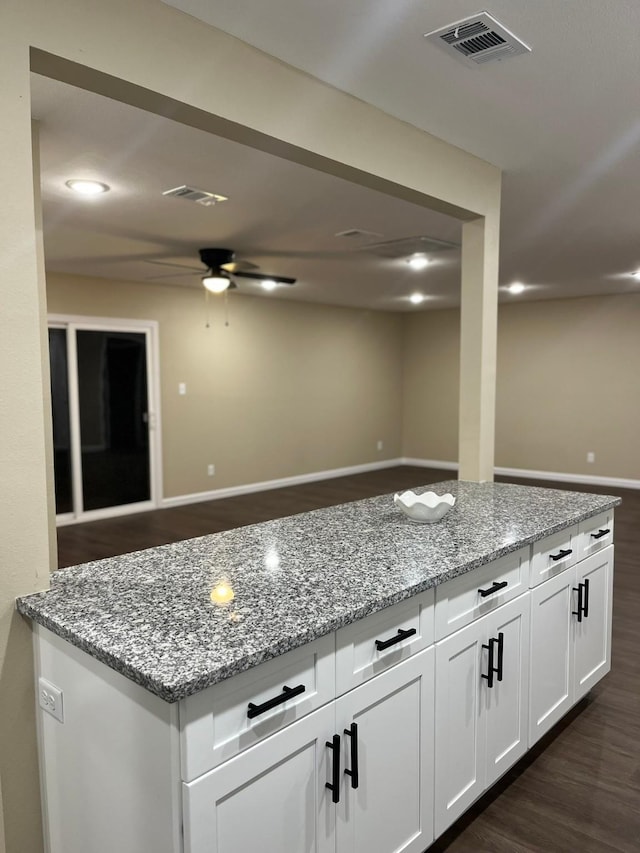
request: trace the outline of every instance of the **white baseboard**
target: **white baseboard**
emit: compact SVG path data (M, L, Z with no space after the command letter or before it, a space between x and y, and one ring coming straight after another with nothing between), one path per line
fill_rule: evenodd
M570 483L583 484L626 489L640 489L640 480L614 477L565 473L501 467L495 467L495 473L499 475Z
M265 491L357 474L393 467L405 464L402 459L395 458L382 461L292 476L277 479L217 489L209 491L171 497L163 498L161 504L163 508L173 507Z
M530 479L582 484L627 489L640 489L640 479L634 479L570 473L535 470L496 466L493 472L498 475ZM458 462L411 458L405 458L399 459L398 464L437 469L453 470L458 471Z

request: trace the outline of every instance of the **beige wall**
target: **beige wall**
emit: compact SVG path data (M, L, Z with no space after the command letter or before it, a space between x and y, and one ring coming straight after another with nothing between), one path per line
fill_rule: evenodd
M501 305L499 313L496 427L496 466L555 472L640 479L640 381L637 374L640 361L640 294L624 295ZM405 343L404 412L403 443L405 456L455 462L456 457L459 314L456 310L419 313L409 318ZM596 454L595 464L585 463L588 450Z
M3 498L0 519L0 770L4 831L0 844L11 853L40 853L39 798L35 760L31 651L28 626L14 614L14 597L46 585L51 558L51 431L47 416L43 278L39 271L32 177L29 74L31 59L37 71L80 83L102 93L224 133L242 141L338 173L416 201L423 198L460 217L485 216L495 224L499 215L500 173L494 167L307 76L155 0L110 0L104 3L88 3L84 0L25 0L0 4L0 189L4 201L0 209L0 284L3 305L0 314L0 457Z
M156 320L159 324L164 493L168 497L376 461L401 456L402 360L402 319L400 315L230 294L230 327L224 327L224 297L211 297L211 328L205 328L204 290L50 274L47 278L48 306L51 313ZM207 477L206 468L209 462L216 464L216 478ZM187 384L187 395L178 396L178 382ZM378 439L384 442L383 453L376 450Z

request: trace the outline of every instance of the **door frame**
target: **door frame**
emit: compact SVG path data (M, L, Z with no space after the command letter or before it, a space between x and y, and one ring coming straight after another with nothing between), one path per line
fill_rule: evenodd
M158 508L161 503L163 491L162 476L162 454L160 400L159 326L158 321L63 314L48 314L47 321L48 328L61 328L74 331L83 330L121 332L137 332L145 335L147 363L147 399L149 448L150 500L86 511L82 505L82 486L80 429L76 345L75 335L67 335L67 358L70 430L72 467L72 488L73 512L56 515L56 525L60 526L126 515Z

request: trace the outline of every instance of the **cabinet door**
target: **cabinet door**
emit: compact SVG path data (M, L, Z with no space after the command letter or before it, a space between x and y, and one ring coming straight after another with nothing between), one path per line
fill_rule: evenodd
M483 618L436 644L436 657L435 758L435 834L436 838L466 810L483 791L485 784L485 738L482 729L480 702L481 665L486 672L487 661L486 650L482 649Z
M253 850L262 853L335 853L335 810L331 793L324 785L332 779L332 755L326 744L335 731L334 703L330 703L233 758L193 782L183 785L185 853L248 853Z
M613 568L613 546L609 546L584 560L577 565L577 587L582 586L582 614L579 622L577 615L573 616L575 659L573 681L576 701L586 694L610 669L611 661L611 631Z
M528 748L529 641L530 599L528 593L505 605L485 619L486 627L485 643L494 637L494 663L499 672L494 673L493 686L489 688L487 679L482 681L481 703L486 719L486 787L490 786L516 761L524 755ZM501 661L498 656L500 633L502 648Z
M336 704L337 731L342 737L342 780L340 802L337 808L337 852L343 853L422 853L433 841L434 650L432 646L339 698ZM358 769L357 789L353 776L345 772L354 770L354 761Z
M571 679L572 635L572 612L576 598L574 590L576 571L574 566L531 590L531 646L529 724L529 747L533 744L557 722L569 709L573 703Z

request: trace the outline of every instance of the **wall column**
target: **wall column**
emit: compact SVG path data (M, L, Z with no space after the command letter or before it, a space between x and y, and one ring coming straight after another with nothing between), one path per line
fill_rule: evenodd
M459 478L477 482L492 481L494 468L497 318L499 227L499 216L479 218L462 224L461 337L460 352L459 443Z
M0 822L0 850L9 853L39 853L42 849L34 697L32 636L30 625L15 611L15 597L48 587L51 547L56 548L52 494L50 406L48 399L48 353L46 343L46 314L41 239L34 201L28 48L3 27L0 37L0 75L3 82L0 92L0 184L3 202L0 206L0 291L1 295L0 374L0 636L0 778L3 818Z

